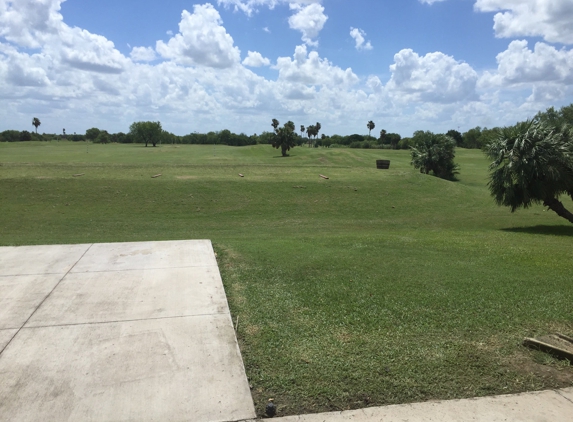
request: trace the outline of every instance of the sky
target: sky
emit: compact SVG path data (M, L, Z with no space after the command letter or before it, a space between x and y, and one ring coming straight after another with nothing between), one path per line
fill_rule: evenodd
M506 126L534 116L538 111L573 103L573 0L213 0L206 2L175 0L0 0L0 131L9 129L33 131L32 117L41 119L40 133L83 133L92 126L111 132L127 132L134 121L161 121L163 128L178 135L227 129L249 135L272 130L271 120L292 121L298 126L320 122L325 135L368 134L367 121L376 123L375 135L382 129L410 137L415 130L447 131L453 129L463 132L477 126L485 127Z

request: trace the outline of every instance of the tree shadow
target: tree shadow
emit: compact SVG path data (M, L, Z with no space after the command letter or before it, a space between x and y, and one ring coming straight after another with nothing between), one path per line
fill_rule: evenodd
M502 231L516 233L522 233L540 235L565 236L573 236L573 226L566 226L562 225L558 226L540 225L535 225L537 226L521 227L505 228L501 229Z

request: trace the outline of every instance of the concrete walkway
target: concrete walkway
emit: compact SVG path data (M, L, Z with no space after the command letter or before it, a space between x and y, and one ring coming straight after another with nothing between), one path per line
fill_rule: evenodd
M175 241L170 242L14 247L0 247L0 421L234 421L255 418L255 412L216 260L210 241Z
M573 388L563 390L538 392L472 399L428 402L422 403L371 408L361 410L275 418L273 420L277 422L421 422L547 422L573 422Z

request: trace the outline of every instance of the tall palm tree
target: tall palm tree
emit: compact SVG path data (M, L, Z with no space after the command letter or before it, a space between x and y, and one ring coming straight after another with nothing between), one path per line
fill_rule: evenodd
M369 138L371 135L371 131L375 128L375 124L372 120L367 123L367 127L369 130Z
M498 205L510 207L512 212L521 207L525 208L541 203L573 224L573 214L565 208L559 198L563 193L573 197L573 130L566 126L559 128L538 120L530 120L497 131L497 136L486 146L485 153L493 161L490 165L490 179L488 186L491 194Z
M301 125L300 127L301 137L303 137L306 129L304 125Z
M36 130L36 134L37 134L37 130L38 128L41 124L40 120L36 117L34 117L32 121L32 125L35 126Z
M278 120L273 118L272 120L272 124L271 124L274 129L277 130L278 126L279 126L279 122Z

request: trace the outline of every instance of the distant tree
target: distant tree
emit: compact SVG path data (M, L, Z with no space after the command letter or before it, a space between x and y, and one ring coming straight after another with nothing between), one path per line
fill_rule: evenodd
M316 126L312 125L308 125L310 126L307 126L306 131L309 140L307 141L310 148L312 144L311 139L311 137L318 133L317 129L316 131Z
M85 137L86 139L91 141L94 142L97 138L100 133L100 130L97 128L91 128L87 130L86 129Z
M36 128L36 133L37 135L37 130L38 128L41 124L40 120L36 117L34 117L32 121L32 125Z
M315 126L314 134L315 138L316 139L321 129L321 125L318 121Z
M455 140L457 146L460 147L462 146L463 142L463 137L461 133L459 131L451 129L445 134Z
M272 146L275 148L281 148L282 156L285 157L289 155L286 153L296 146L296 142L295 125L292 121L289 121L283 125L285 126L279 128L278 125L275 129L275 136L273 140ZM274 118L273 121L274 124Z
M130 134L132 135L136 142L144 142L146 148L149 142L151 142L154 148L161 139L163 132L160 122L144 121L135 122L130 125Z
M367 127L369 130L369 138L371 135L371 131L375 128L375 124L372 120L367 123Z
M512 212L519 208L527 208L534 204L541 203L573 224L573 214L567 210L559 199L561 195L569 195L573 200L573 129L566 125L559 128L537 118L508 127L497 130L497 137L486 146L484 151L487 157L493 160L490 166L490 179L488 186L491 194L498 205L510 207Z
M482 131L481 127L478 126L469 130L463 134L463 148L481 148L482 144L480 140L481 139Z
M383 129L380 132L379 143L381 144L385 144L386 142L386 137L387 131Z
M306 130L304 125L301 125L300 127L301 137L303 137Z
M102 131L100 131L97 137L94 141L96 143L106 144L109 143L110 139L110 136L108 132L104 130Z
M422 173L428 174L431 172L438 177L449 180L455 180L455 175L458 173L459 167L454 161L455 155L455 141L451 138L445 135L435 134L429 131L418 131L414 133L412 150L411 151L412 160L411 164Z
M279 125L280 124L278 120L273 118L272 121L271 126L272 124L273 129L276 131Z
M391 145L392 149L397 149L399 143L401 139L401 135L394 133L388 133L387 135L386 133L386 138L389 144Z
M19 140L22 141L30 141L32 140L32 136L31 133L25 130L21 132L20 131L20 136Z

